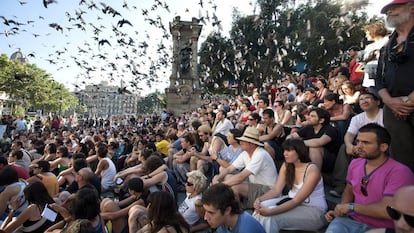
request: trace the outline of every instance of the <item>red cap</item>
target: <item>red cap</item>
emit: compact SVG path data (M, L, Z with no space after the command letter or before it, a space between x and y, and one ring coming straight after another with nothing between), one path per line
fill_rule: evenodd
M414 2L414 0L393 0L393 1L384 6L381 10L382 15L383 14L387 14L386 13L391 6L399 4L403 4L411 2Z

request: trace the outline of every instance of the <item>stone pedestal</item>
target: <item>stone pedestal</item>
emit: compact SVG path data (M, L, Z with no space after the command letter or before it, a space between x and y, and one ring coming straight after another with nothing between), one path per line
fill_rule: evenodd
M165 91L167 98L167 110L174 113L176 115L198 108L202 103L200 86L197 74L197 62L198 40L203 25L198 24L198 20L194 18L191 22L187 21L180 21L180 17L177 16L170 25L170 30L173 40L173 57L172 72L170 76L170 86Z

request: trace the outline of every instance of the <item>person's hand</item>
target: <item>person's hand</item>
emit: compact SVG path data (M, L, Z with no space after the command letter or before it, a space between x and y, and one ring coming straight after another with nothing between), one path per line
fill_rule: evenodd
M261 207L261 202L259 198L257 198L254 203L253 206L255 209L260 209Z
M327 222L330 222L336 217L334 211L331 210L329 211L325 214L325 218Z
M385 103L393 112L396 117L400 119L404 119L414 111L414 105L410 103L406 103L400 98L402 97L392 97L388 99L386 99Z
M221 180L220 180L218 175L217 175L215 176L214 176L212 180L212 184L216 184L221 182Z
M351 146L346 146L346 154L349 155L356 155L357 153L357 147L353 145Z
M255 213L256 212L261 215L263 216L267 216L274 215L271 212L271 208L260 206L259 208L255 209ZM273 207L276 208L278 207Z
M20 197L16 197L11 199L8 204L10 205L12 210L17 210L19 207L21 203L21 199L23 198L21 195Z
M348 203L344 204L340 204L336 205L335 210L334 208L335 216L341 216L345 215L350 211L348 207Z

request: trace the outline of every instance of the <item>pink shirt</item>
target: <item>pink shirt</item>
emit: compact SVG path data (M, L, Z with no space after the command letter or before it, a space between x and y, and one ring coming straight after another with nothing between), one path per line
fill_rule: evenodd
M401 186L414 185L414 175L408 167L390 158L380 166L371 172L371 174L365 174L365 169L366 159L360 158L352 160L348 169L347 182L352 185L352 189L354 196L354 202L360 204L368 204L378 202L380 202L384 196L393 196L394 194ZM382 219L366 216L353 212L348 215L353 219L369 225L375 228L394 228L392 220ZM368 195L364 196L361 191L361 178L367 175L370 177L366 187Z

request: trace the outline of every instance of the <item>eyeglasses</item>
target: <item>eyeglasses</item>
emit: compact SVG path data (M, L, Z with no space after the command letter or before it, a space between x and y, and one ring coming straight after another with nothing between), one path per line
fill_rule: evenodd
M190 187L194 185L194 184L187 181L186 184L186 185Z
M407 223L409 225L413 228L414 228L414 216L406 214L404 214L397 210L387 205L386 210L388 214L393 220L398 221L403 215L404 219Z
M361 189L360 189L362 194L365 196L368 196L367 187L367 185L369 181L369 176L363 176L361 180Z
M248 118L248 120L256 120L253 118Z

